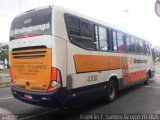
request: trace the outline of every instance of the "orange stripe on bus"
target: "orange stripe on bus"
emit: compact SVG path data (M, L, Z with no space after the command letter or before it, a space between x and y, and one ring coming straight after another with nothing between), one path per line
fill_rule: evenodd
M77 54L75 55L74 56L75 64L76 68L76 72L80 73L81 72L90 72L97 71L106 70L117 69L121 68L121 60L119 59L122 59L118 56L108 56L92 55L87 55Z

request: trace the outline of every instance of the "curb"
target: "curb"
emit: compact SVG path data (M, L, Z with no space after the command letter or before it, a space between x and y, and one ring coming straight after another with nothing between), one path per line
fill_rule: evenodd
M8 75L2 75L4 76L0 76L0 78L11 77Z
M0 85L0 88L3 88L10 87L10 83L9 83L5 85Z

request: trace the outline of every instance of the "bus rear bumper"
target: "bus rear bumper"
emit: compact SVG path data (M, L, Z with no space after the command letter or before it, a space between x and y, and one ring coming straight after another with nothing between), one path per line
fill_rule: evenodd
M62 104L59 102L58 97L58 93L59 95L58 91L53 92L49 93L35 92L28 91L22 90L20 90L12 86L11 87L12 93L15 98L24 102L27 103L40 106L46 106L56 108L62 107Z

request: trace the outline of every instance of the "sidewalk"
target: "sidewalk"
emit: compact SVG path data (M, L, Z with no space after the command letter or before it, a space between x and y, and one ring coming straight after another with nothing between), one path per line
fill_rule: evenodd
M10 80L9 69L4 69L6 70L1 70L0 73L0 89L2 87L6 87L10 85Z

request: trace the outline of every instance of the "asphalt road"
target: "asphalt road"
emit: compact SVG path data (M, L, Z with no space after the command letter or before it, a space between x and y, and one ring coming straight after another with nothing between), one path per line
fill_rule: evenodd
M155 79L151 80L148 86L145 86L141 84L138 85L127 89L123 91L121 91L117 99L112 103L108 103L107 104L105 100L98 100L88 104L81 106L73 108L67 109L56 109L40 107L24 103L13 98L9 87L5 88L0 88L0 112L3 114L0 114L0 120L5 118L6 117L7 119L7 115L14 120L18 119L21 120L56 120L60 119L69 120L79 120L79 119L83 120L88 119L92 120L101 119L120 119L125 117L121 115L136 115L133 117L139 117L139 115L149 115L149 117L147 116L140 116L142 117L146 117L149 119L155 117L155 120L160 119L160 116L154 116L152 115L159 114L160 114L160 78L158 74ZM127 120L127 118L129 116L125 116Z
M0 83L5 82L10 82L9 71L9 69L8 69L4 71L0 71Z

